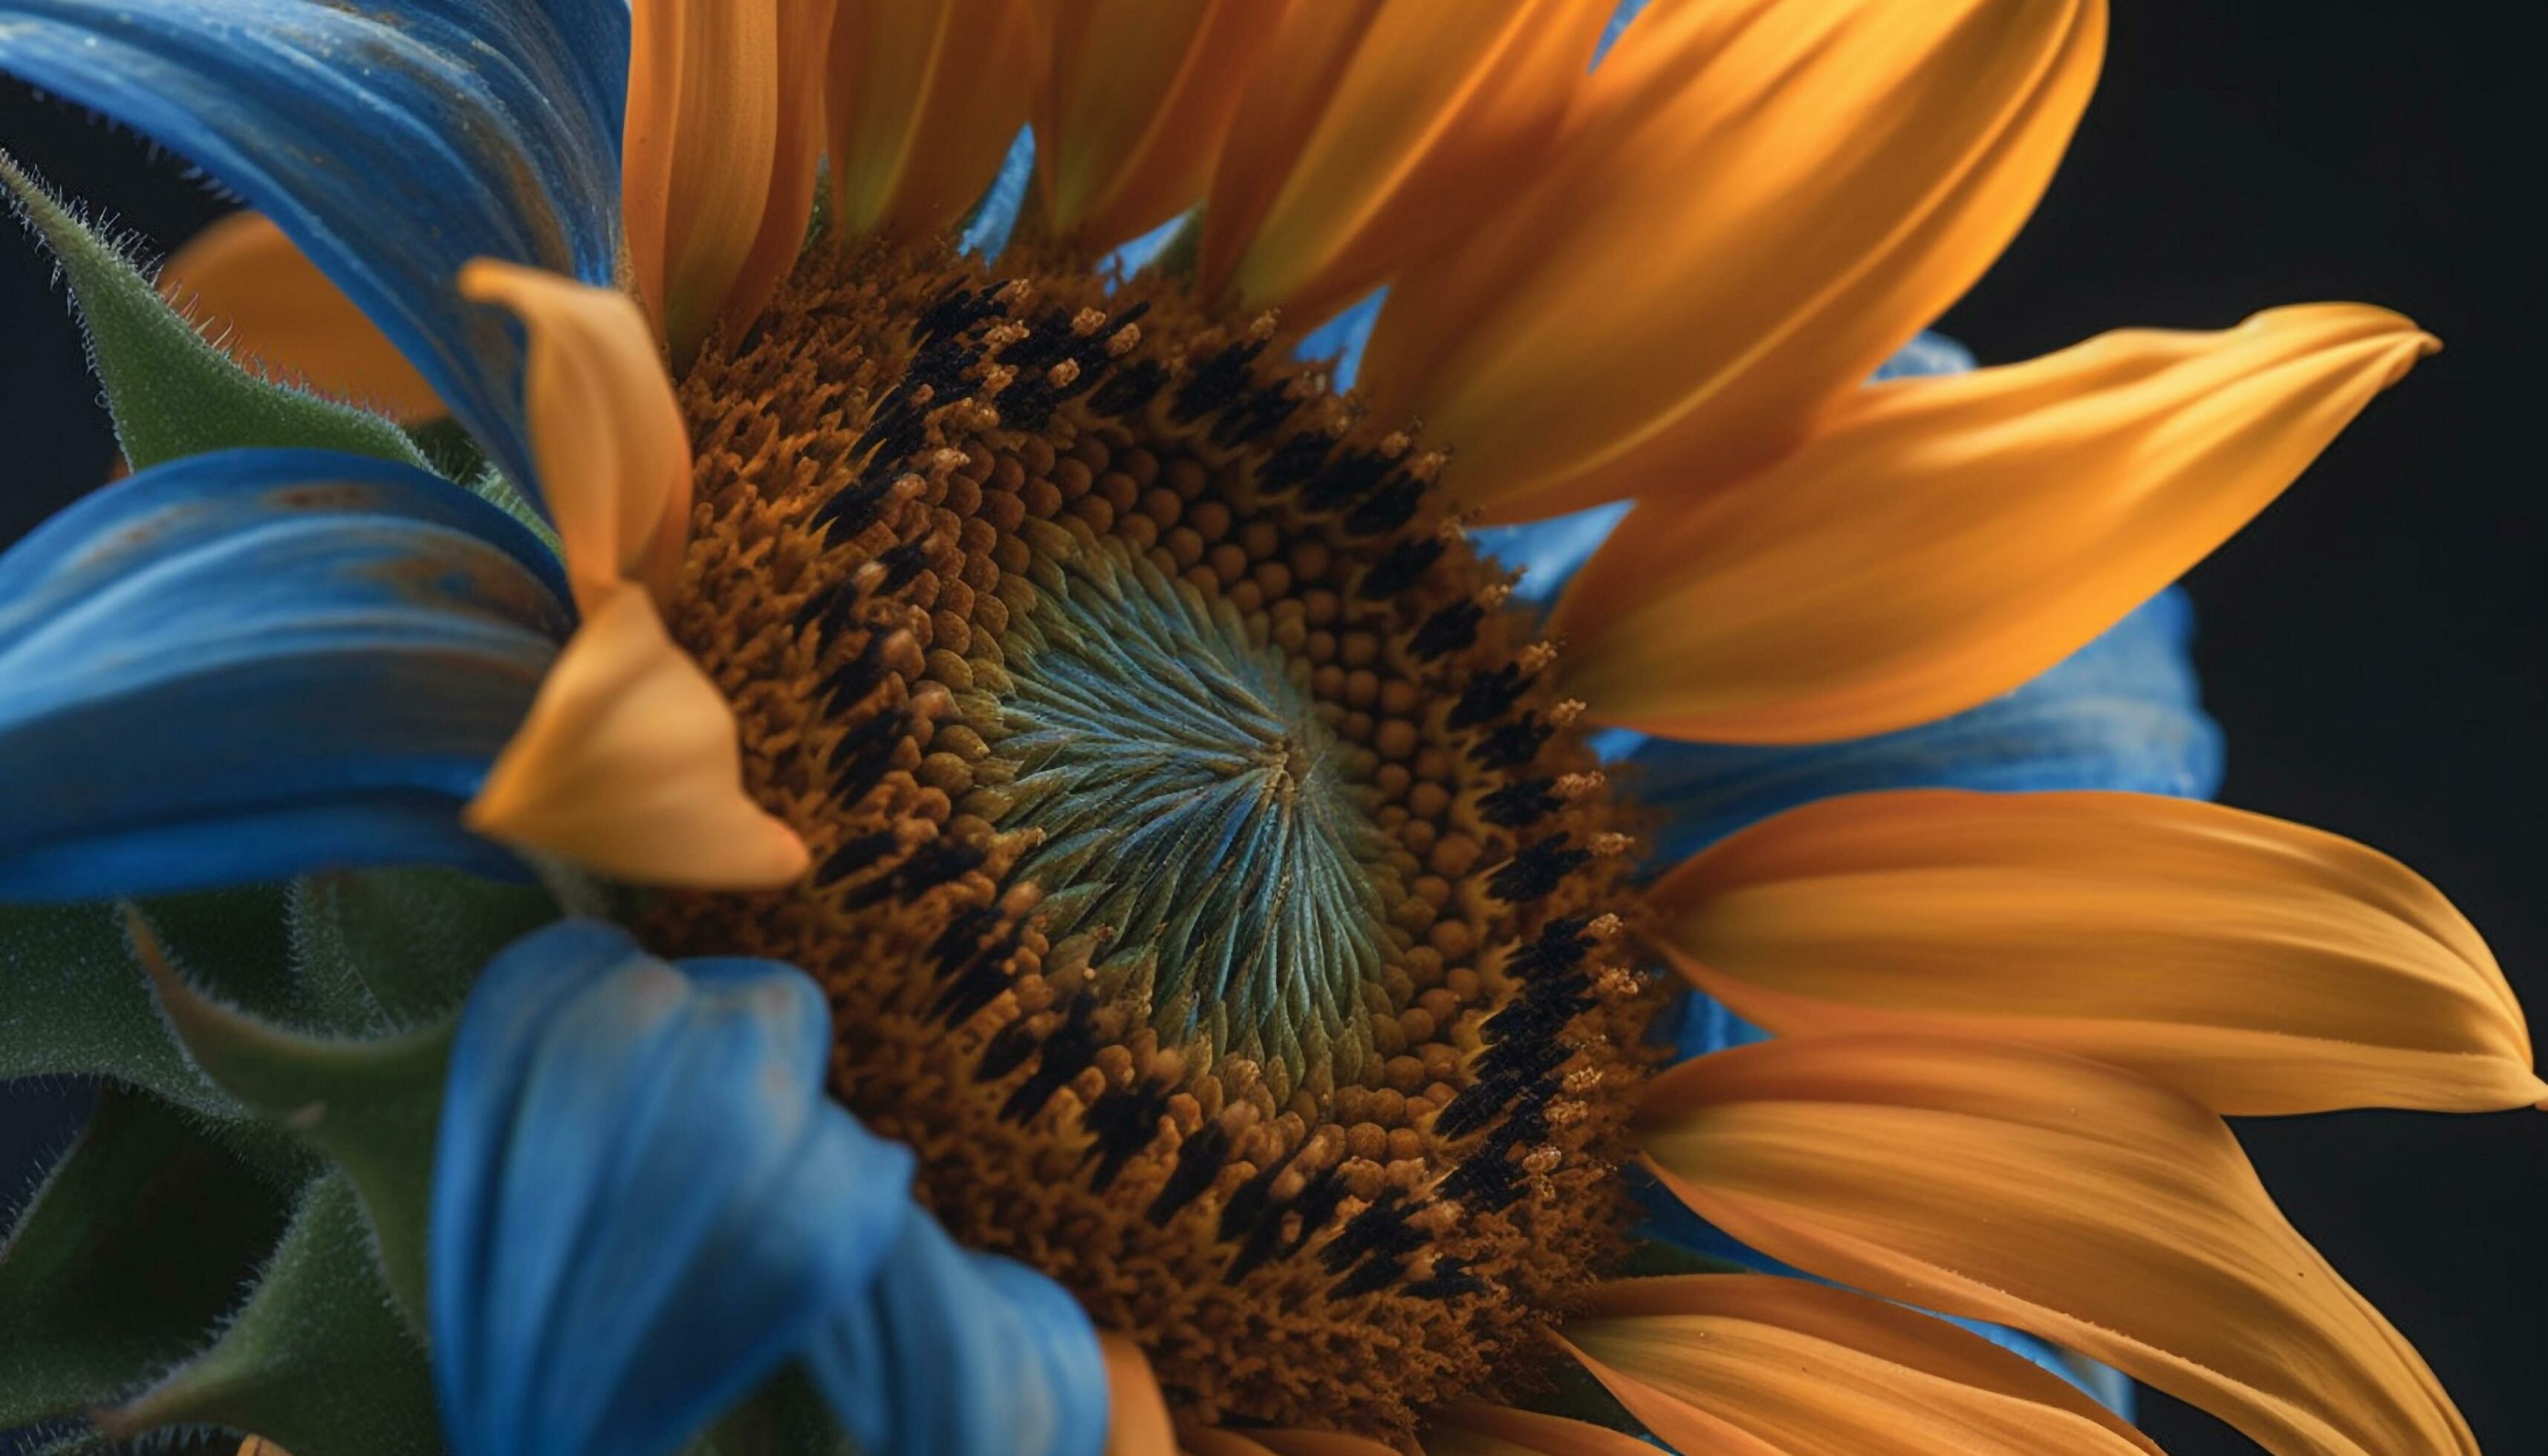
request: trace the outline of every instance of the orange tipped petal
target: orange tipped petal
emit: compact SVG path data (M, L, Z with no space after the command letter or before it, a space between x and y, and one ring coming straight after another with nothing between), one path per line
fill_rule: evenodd
M1564 671L1596 719L1670 736L1758 743L1803 742L1872 734L1935 719L2016 687L2066 657L2205 556L2279 494L2367 403L2436 345L2403 317L2356 304L2274 309L2222 333L2122 331L2026 364L1868 388L1835 413L1829 429L1768 471L1702 500L1642 504L1573 583L1554 619L1571 643Z
M1178 1445L1166 1406L1148 1359L1139 1346L1121 1334L1101 1331L1099 1342L1108 1380L1110 1424L1104 1456L1178 1456Z
M462 270L459 289L470 299L501 305L519 317L530 338L525 387L540 497L559 534L578 606L589 614L624 581L640 582L664 601L678 583L691 500L691 461L685 425L644 314L626 296L548 272L482 258Z
M2281 1456L2474 1455L2472 1434L2413 1349L2280 1216L2223 1122L2190 1099L2127 1070L2041 1049L1925 1037L1853 1036L1779 1040L1697 1058L1651 1083L1639 1116L1645 1163L1678 1199L1730 1235L1774 1258L1886 1298L2031 1329L2213 1411Z
M956 225L984 192L1028 115L1039 49L1028 0L843 0L832 34L826 96L834 228L850 241L884 232L906 237L927 236Z
M1151 0L1053 0L1040 11L1046 71L1035 109L1038 192L1051 229L1099 249L1145 232L1201 200L1247 80L1267 52L1290 0L1201 0L1162 6Z
M2429 883L2388 857L2333 835L2208 803L2138 794L1907 791L1833 798L1774 817L1696 856L1650 891L1661 946L1691 981L1747 1019L1786 1036L1874 1031L1922 1032L2042 1046L2138 1069L2227 1114L2290 1114L2371 1105L2469 1112L2535 1105L2548 1091L2535 1074L2522 1011L2479 934Z
M796 255L808 225L820 138L823 57L829 44L834 0L635 0L623 158L623 212L635 286L664 328L676 359L687 359L721 317L731 328L748 324Z
M243 211L216 221L173 255L156 280L161 294L189 313L205 335L234 357L253 364L272 377L306 385L320 394L372 408L402 422L428 419L448 412L431 388L381 331L266 217Z
M1656 1448L1643 1440L1612 1429L1552 1415L1485 1405L1461 1405L1430 1413L1422 1438L1423 1456L1653 1456Z
M786 883L804 871L808 854L795 834L760 808L743 789L736 723L727 701L696 665L670 640L651 600L643 591L625 588L586 609L586 618L545 679L524 722L499 757L464 820L476 832L632 882L703 889L767 888Z
M1436 0L1393 6L1325 4L1295 7L1229 134L1205 210L1199 280L1208 294L1231 283L1246 306L1287 305L1307 323L1378 285L1417 254L1466 234L1509 197L1514 177L1528 175L1546 153L1582 84L1614 0Z
M1429 439L1458 452L1445 487L1502 521L1632 496L1695 494L1795 445L1817 412L1847 393L1980 276L2033 209L2065 146L2095 80L2105 34L2104 0L1661 0L1637 19L1589 82L1584 105L1539 175L1445 254L1400 282L1378 323L1363 370L1379 415L1421 417Z
M1610 1393L1661 1438L1686 1450L1831 1451L1861 1456L2161 1456L2155 1445L2070 1384L2004 1348L1939 1320L1862 1295L1793 1279L1750 1274L1621 1280L1596 1290L1591 1308L1565 1326L1564 1341Z

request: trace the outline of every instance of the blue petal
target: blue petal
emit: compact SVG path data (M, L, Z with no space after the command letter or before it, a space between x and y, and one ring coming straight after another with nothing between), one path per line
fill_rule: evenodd
M1004 1258L961 1250L927 1215L912 1217L872 1285L819 1333L806 1363L864 1456L1097 1456L1105 1444L1108 1422L1107 1386L1094 1328L1071 1295L1039 1273Z
M321 451L245 450L188 457L95 492L0 556L0 899L93 898L267 879L320 866L438 861L489 870L511 863L457 824L457 812L520 720L570 622L555 559L508 514L456 486L394 462Z
M361 7L307 0L12 0L0 6L0 68L126 124L189 158L265 213L395 341L517 484L535 484L521 398L520 330L495 311L466 304L453 290L457 268L479 254L536 265L597 284L611 281L618 247L618 153L630 26L625 0L383 0Z
M1624 765L1623 777L1639 801L1670 814L1656 846L1659 863L1675 862L1750 823L1812 800L1838 794L1912 787L1957 787L1992 790L2116 789L2205 798L2217 790L2224 765L2221 732L2203 710L2187 648L2194 622L2183 591L2171 588L2048 673L1998 699L1931 724L1869 738L1798 747L1697 745L1622 734L1605 741L1604 753Z
M1366 348L1389 291L1384 285L1306 334L1295 347L1295 357L1307 361L1323 361L1329 363L1332 388L1340 393L1354 387Z
M457 1456L664 1456L804 1349L819 1322L854 1299L912 1221L910 1152L867 1134L821 1090L831 1038L828 1005L809 977L777 961L651 959L614 926L567 921L521 939L491 962L464 1012L448 1078L432 1195L429 1304L446 1439Z
M959 237L958 251L977 253L987 260L998 258L1012 236L1023 210L1033 175L1036 153L1033 129L1022 129L1006 153L1000 170L964 225Z

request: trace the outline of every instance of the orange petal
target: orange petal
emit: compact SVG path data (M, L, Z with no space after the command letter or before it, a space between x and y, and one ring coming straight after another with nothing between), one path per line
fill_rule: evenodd
M623 154L623 211L636 291L663 324L676 360L686 360L719 318L736 327L748 323L796 255L810 215L815 155L820 144L821 59L829 44L834 0L635 0Z
M1432 1412L1422 1436L1423 1456L1654 1456L1656 1448L1643 1440L1612 1429L1552 1415L1485 1405L1461 1405Z
M691 460L685 426L645 317L627 296L548 272L481 258L464 267L458 282L465 297L501 305L519 317L530 338L525 388L542 502L559 533L577 605L589 614L624 581L641 582L664 601L678 584L691 498Z
M1514 179L1534 171L1581 87L1614 0L1438 0L1434 4L1296 6L1229 134L1205 212L1198 279L1208 294L1232 283L1246 306L1285 305L1305 323L1351 302L1419 254L1468 233L1509 197Z
M2161 1456L2154 1444L2075 1387L2012 1352L1940 1320L1862 1295L1788 1278L1749 1274L1624 1280L1596 1290L1591 1308L1565 1326L1565 1342L1613 1396L1660 1437L1684 1450L1720 1450L1729 1428L1775 1452L1830 1451L1862 1456Z
M726 700L693 662L672 642L645 592L624 588L586 608L584 622L551 669L520 728L499 757L464 820L476 832L632 882L703 889L767 888L786 883L804 871L808 855L797 836L755 804L743 788L736 722Z
M1109 1386L1110 1424L1104 1456L1178 1456L1178 1445L1166 1406L1148 1359L1139 1346L1121 1334L1101 1331L1100 1344Z
M1431 440L1460 452L1443 482L1499 521L1662 491L1686 496L1793 447L1819 410L1856 389L1880 361L1967 288L2012 236L2048 182L2092 87L2104 45L2104 0L1661 0L1637 19L1589 82L1585 106L1538 176L1441 257L1400 282L1378 323L1363 370L1379 415L1421 417Z
M1400 1456L1396 1448L1370 1439L1333 1432L1251 1428L1243 1432L1220 1429L1197 1430L1184 1441L1185 1456Z
M272 377L303 384L323 395L367 406L405 423L446 414L441 400L390 340L266 217L241 211L214 222L165 264L157 280L159 292L194 318L203 333L234 357L255 364Z
M1053 0L1040 12L1046 72L1035 106L1038 193L1052 230L1101 249L1141 234L1201 200L1247 80L1270 46L1290 0L1200 0L1162 7L1153 0Z
M1701 853L1651 890L1663 949L1691 981L1744 1017L1784 1036L1879 1031L1923 1032L2048 1046L2138 1069L2227 1114L2288 1114L2372 1105L2470 1112L2531 1105L2546 1097L2516 999L2475 928L2430 884L2387 856L2330 834L2208 803L2138 794L1906 791L1832 798L1774 817Z
M2278 1213L2220 1118L2183 1096L2131 1071L2040 1049L1916 1036L1842 1036L1774 1041L1696 1058L1650 1083L1640 1115L1645 1163L1676 1197L1730 1235L1774 1258L1886 1298L2029 1328L2219 1414L2280 1456L2474 1455L2474 1438L2421 1359Z
M1677 737L1787 743L1867 735L1939 718L2017 686L2064 658L2205 556L2282 491L2365 405L2436 345L2404 318L2356 304L2270 310L2224 333L2121 331L2023 365L1868 388L1836 412L1829 430L1764 473L1704 500L1643 504L1576 579L1554 619L1571 641L1565 671L1597 719Z
M834 227L851 241L884 231L907 237L927 236L955 225L985 191L1028 115L1039 49L1027 0L844 0L833 30L827 95Z

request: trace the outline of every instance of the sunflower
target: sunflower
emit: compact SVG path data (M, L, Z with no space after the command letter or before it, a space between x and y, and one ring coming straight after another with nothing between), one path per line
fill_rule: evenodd
M2539 1101L2522 1016L2482 940L2432 886L2369 848L2202 801L2218 770L2168 583L2261 507L2433 342L2403 318L2356 304L2279 308L2220 333L2129 331L1988 370L1919 331L1986 269L2045 187L2093 87L2107 21L2100 0L641 0L20 1L0 5L0 66L170 144L250 202L158 279L247 370L213 350L122 258L13 165L0 168L77 289L133 473L0 557L0 880L10 911L11 1072L103 1071L115 1086L0 1256L0 1304L47 1354L0 1385L0 1419L87 1413L80 1440L214 1428L310 1455L827 1451L1003 1453L2140 1452L2116 1370L2210 1409L2278 1453L2474 1452L2474 1438L2419 1358L2276 1212L2221 1119L2376 1105L2477 1111Z

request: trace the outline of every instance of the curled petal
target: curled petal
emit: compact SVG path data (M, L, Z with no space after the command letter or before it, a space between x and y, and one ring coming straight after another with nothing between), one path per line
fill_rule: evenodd
M1677 1199L1740 1242L1810 1272L1892 1300L2029 1328L2221 1415L2279 1456L2383 1456L2406 1451L2475 1455L2471 1433L2419 1356L2281 1217L2217 1115L2135 1072L2037 1048L1910 1036L1859 1035L1776 1040L1688 1061L1651 1083L1639 1116L1644 1162Z
M157 277L158 290L189 315L217 345L267 374L412 423L446 413L443 403L404 354L267 217L241 211L216 221L171 257Z
M1473 1404L1454 1406L1432 1413L1422 1436L1424 1456L1651 1456L1657 1447L1641 1439L1603 1426L1521 1410Z
M569 626L565 585L544 545L499 507L419 470L379 459L313 450L238 450L184 457L92 493L0 556L0 899L85 899L266 880L325 867L425 861L515 873L510 857L461 828L459 811L523 714Z
M735 717L721 693L669 637L644 592L624 588L590 609L465 814L472 829L526 850L551 855L631 882L697 888L765 888L789 882L804 870L808 854L795 834L757 805L743 787Z
M2404 318L2362 305L2323 305L2268 311L2226 332L2120 331L2028 364L1872 386L1836 410L1827 430L1774 468L1704 500L1645 502L1581 573L1554 617L1569 638L1568 681L1601 720L1673 737L1786 744L1882 732L1937 718L2006 691L2062 660L2202 558L2278 495L2367 403L2436 345Z
M2529 1105L2545 1098L2518 1004L2478 932L2436 889L2393 859L2339 837L2218 805L2142 794L1904 791L1827 799L1767 820L1687 862L1651 890L1662 946L1689 979L1739 1015L1785 1036L1870 1031L1924 1032L2048 1046L2140 1070L2227 1114L2289 1114L2370 1105L2472 1112Z
M835 0L639 0L634 9L628 122L623 139L626 228L636 290L665 328L675 359L688 359L720 317L734 327L747 325L795 257L810 218L825 55L829 47Z
M991 185L1029 114L1038 46L1026 0L936 0L926 5L864 0L842 5L833 29L825 95L834 228L851 241L883 232L902 237L923 238L955 226Z
M1379 415L1422 418L1429 437L1459 452L1443 484L1500 522L1650 494L1691 497L1797 444L1818 412L1845 396L1981 274L2041 196L2084 105L2103 51L2103 0L1848 0L1801 6L1778 0L1661 0L1639 17L1596 70L1549 162L1486 222L1398 283L1374 336L1365 374Z
M519 940L489 964L464 1011L448 1076L432 1191L429 1306L445 1434L456 1456L666 1456L804 1346L824 1317L864 1287L901 1228L922 1221L909 1199L910 1152L871 1137L821 1091L830 1043L830 1014L818 987L794 967L764 960L656 961L613 926L568 921Z
M913 1214L872 1279L816 1333L806 1364L864 1456L1100 1456L1109 1422L1108 1378L1096 1331L1071 1295L1043 1275L1006 1258L962 1250L926 1214Z
M494 256L599 284L613 279L619 249L617 141L628 56L626 0L385 0L360 6L301 0L18 0L0 21L0 69L133 127L192 160L266 215L384 333L516 483L535 480L521 397L522 354L517 336L462 300L451 283L467 259Z
M1198 282L1209 294L1230 285L1246 307L1279 305L1316 318L1385 281L1412 259L1465 234L1508 201L1513 178L1529 174L1547 152L1583 81L1614 0L1436 0L1396 6L1313 4L1292 7L1229 131L1205 210Z
M1138 235L1201 201L1240 98L1284 19L1291 0L1204 0L1164 7L1146 0L1059 0L1037 10L1046 68L1035 110L1038 195L1052 230L1100 250Z
M1900 1456L2060 1453L2159 1456L2157 1447L2073 1386L1975 1334L1866 1296L1797 1280L1764 1275L1707 1275L1621 1281L1599 1288L1589 1309L1566 1325L1563 1338L1598 1380L1656 1434L1684 1449L1816 1450Z
M1177 1443L1163 1396L1147 1357L1137 1344L1123 1335L1109 1332L1100 1336L1101 1355L1109 1390L1109 1421L1104 1450L1105 1456L1177 1456Z
M557 526L579 606L589 613L627 581L642 583L660 601L669 599L677 584L687 531L691 492L691 462L686 428L646 319L627 296L531 269L480 259L463 272L460 286L469 297L504 306L520 318L531 339L527 385L533 445L548 512Z

